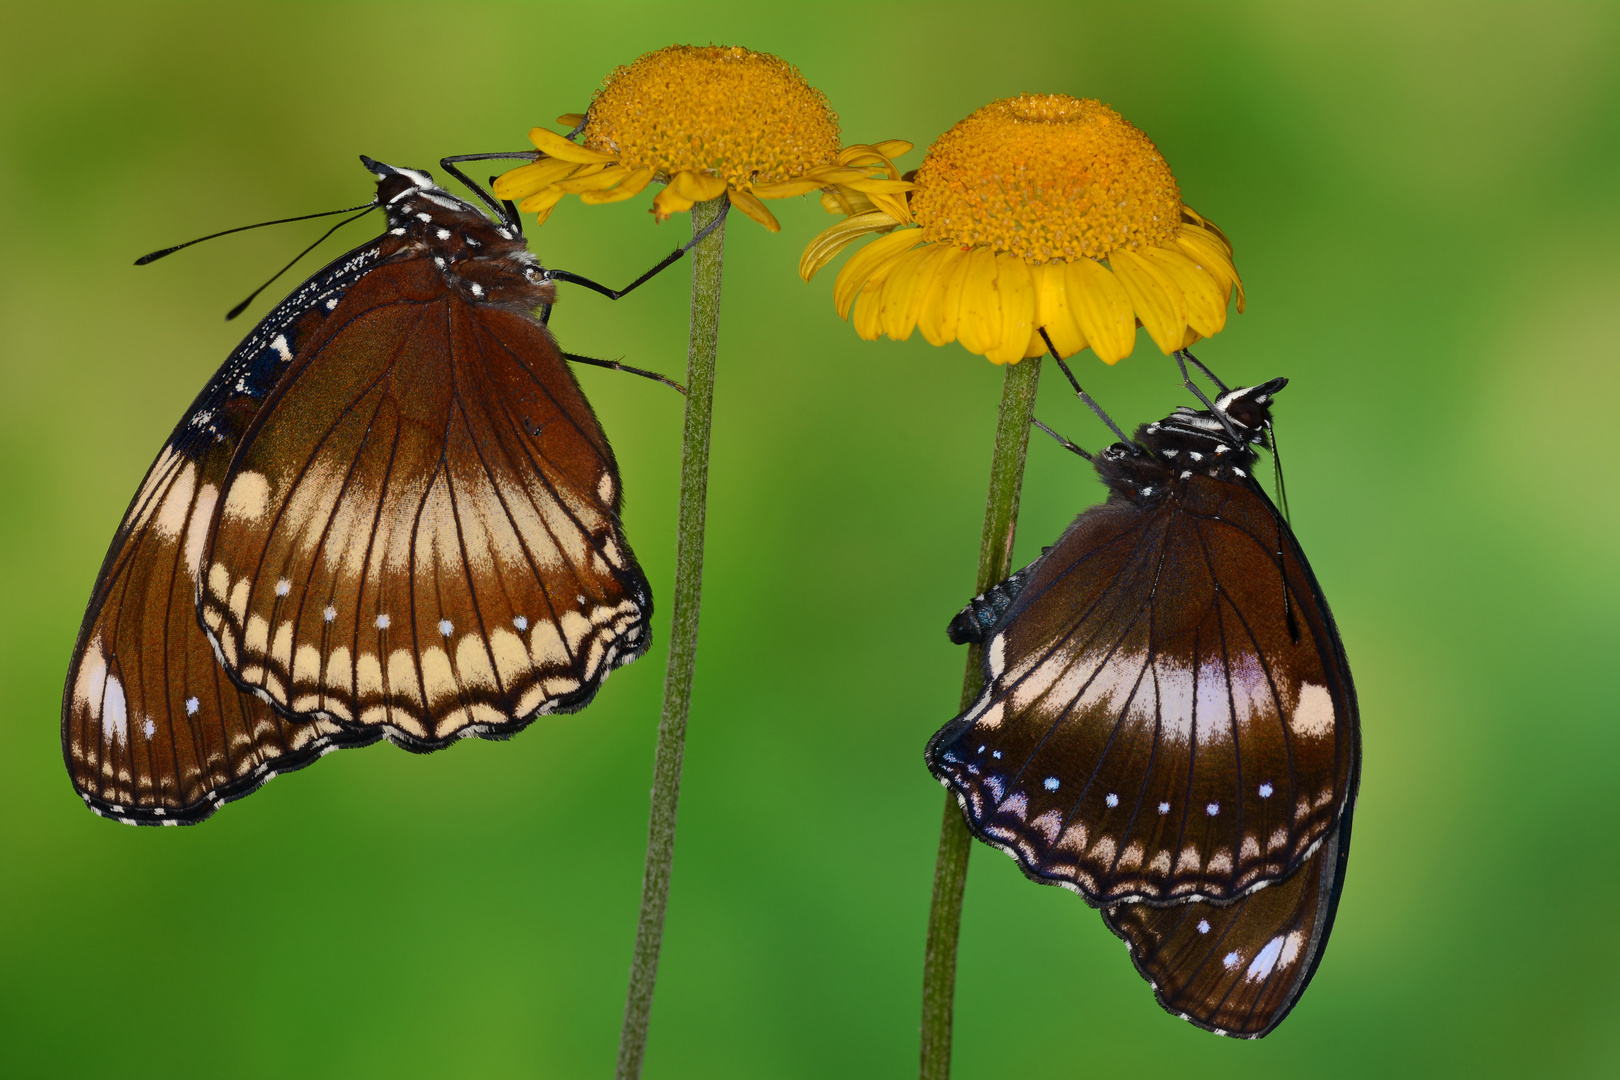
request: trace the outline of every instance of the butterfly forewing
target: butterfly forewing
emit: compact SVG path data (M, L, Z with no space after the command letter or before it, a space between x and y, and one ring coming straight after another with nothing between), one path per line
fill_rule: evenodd
M1031 878L1074 888L1095 903L1135 897L1159 904L1195 898L1229 899L1292 872L1325 837L1344 803L1350 776L1355 708L1335 629L1298 546L1263 495L1242 471L1224 478L1188 472L1150 503L1117 497L1085 513L1037 563L985 638L985 689L972 707L937 734L928 747L929 767L958 795L974 833L1012 854Z
M1170 1012L1216 1033L1254 1038L1272 1031L1293 1007L1316 970L1336 914L1349 847L1351 809L1348 805L1339 825L1291 877L1225 905L1197 902L1161 907L1138 903L1119 903L1103 907L1104 923L1126 942L1138 971L1149 981L1160 1004Z
M647 646L648 590L619 528L617 471L599 426L546 330L524 314L468 302L424 256L377 270L356 288L299 355L289 378L258 419L238 453L207 552L200 612L229 670L295 716L329 715L347 723L384 727L408 745L428 749L466 733L503 733L542 712L580 707L612 668L638 656Z
M222 803L248 793L280 771L298 768L328 749L375 740L375 734L346 730L327 720L292 721L279 716L265 703L238 690L219 667L194 614L198 569L218 496L239 438L301 343L312 335L356 279L377 262L380 249L375 243L356 250L316 275L271 313L222 366L166 443L122 521L95 587L68 676L63 712L63 751L74 786L96 812L131 822L174 825L203 819Z

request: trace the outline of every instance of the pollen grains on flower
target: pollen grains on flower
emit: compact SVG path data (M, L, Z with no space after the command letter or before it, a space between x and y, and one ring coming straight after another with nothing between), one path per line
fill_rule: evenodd
M537 126L529 135L538 152L535 162L510 171L496 180L495 194L544 219L565 194L578 194L587 205L631 199L656 180L666 185L653 200L652 213L659 222L700 202L725 196L733 206L774 232L781 227L762 201L822 191L871 197L897 209L909 187L890 160L912 147L901 140L841 147L838 119L823 95L780 57L733 46L671 46L647 54L610 74L585 114L566 114L557 121L573 129L568 136Z
M1219 229L1183 204L1175 176L1151 140L1112 109L1096 100L1028 94L993 102L963 120L935 142L916 171L903 213L875 205L849 207L846 218L811 241L801 260L800 273L807 281L852 241L871 233L885 233L848 258L834 285L834 304L863 338L907 339L915 328L936 346L953 341L1000 364L1054 349L1065 358L1089 346L1104 362L1115 363L1133 351L1136 327L1144 326L1159 348L1167 354L1222 330L1233 291L1241 312L1244 299L1229 241Z

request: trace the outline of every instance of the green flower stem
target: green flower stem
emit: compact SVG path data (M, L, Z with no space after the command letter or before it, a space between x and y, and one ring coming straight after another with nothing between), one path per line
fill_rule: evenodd
M710 438L722 275L724 222L689 251L693 274L673 604L663 709L658 734L641 910L630 977L616 1076L620 1080L636 1080L641 1070L654 991L670 881L684 743L690 705L698 636ZM691 210L694 236L720 214L724 199L695 204Z
M947 1080L950 1070L954 988L959 931L971 839L955 797L947 793L937 857L924 966L920 1061L920 1080ZM1042 357L1032 357L1006 368L992 462L980 551L977 586L978 594L1008 576ZM969 647L961 701L964 711L977 699L982 686L981 674L982 646L976 644Z

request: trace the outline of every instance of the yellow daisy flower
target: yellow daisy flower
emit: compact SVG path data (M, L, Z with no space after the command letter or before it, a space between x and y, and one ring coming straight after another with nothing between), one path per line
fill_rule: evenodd
M1140 325L1166 355L1222 330L1234 288L1240 313L1245 301L1228 239L1215 225L1185 206L1168 165L1147 136L1101 102L1062 95L1025 95L994 102L970 115L934 143L913 178L916 188L901 198L823 198L824 207L849 215L807 245L799 273L807 282L841 250L863 234L887 233L850 257L834 282L835 306L862 338L907 340L915 328L934 346L956 341L998 365L1046 352L1046 336L1062 358L1088 347L1110 365L1130 354Z
M538 152L534 161L497 178L494 193L543 221L565 194L578 194L585 204L601 204L631 199L655 180L667 185L653 200L652 212L659 222L700 202L727 196L730 204L775 233L781 226L763 202L823 190L833 197L904 213L903 192L910 189L890 160L912 148L902 140L839 147L839 123L823 95L805 81L795 67L773 55L727 46L672 46L649 53L610 74L586 113L561 115L557 122L572 129L568 136L537 126L529 134Z

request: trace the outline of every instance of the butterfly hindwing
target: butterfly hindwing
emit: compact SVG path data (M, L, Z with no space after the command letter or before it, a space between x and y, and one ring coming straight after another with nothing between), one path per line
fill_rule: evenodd
M1353 795L1336 828L1291 877L1222 906L1201 901L1160 908L1140 903L1119 903L1103 907L1104 923L1126 943L1135 965L1166 1010L1210 1031L1255 1039L1275 1029L1298 1000L1317 969L1335 918L1348 857Z
M465 734L506 735L540 713L581 708L612 668L640 655L648 644L649 591L618 524L618 474L605 438L547 330L525 313L471 300L467 290L447 287L444 269L424 254L377 270L351 292L326 326L300 351L291 373L255 422L236 457L204 561L207 571L199 609L226 668L288 713L381 729L412 749L433 749Z
M139 824L184 824L204 819L223 803L247 794L277 773L301 767L326 750L375 740L372 733L346 731L328 720L296 722L278 716L267 704L238 690L220 668L194 614L197 572L217 498L238 441L302 341L309 339L350 287L378 260L379 246L365 245L323 269L268 315L227 359L167 441L122 520L97 581L69 670L63 705L63 750L71 779L86 803L99 814Z

